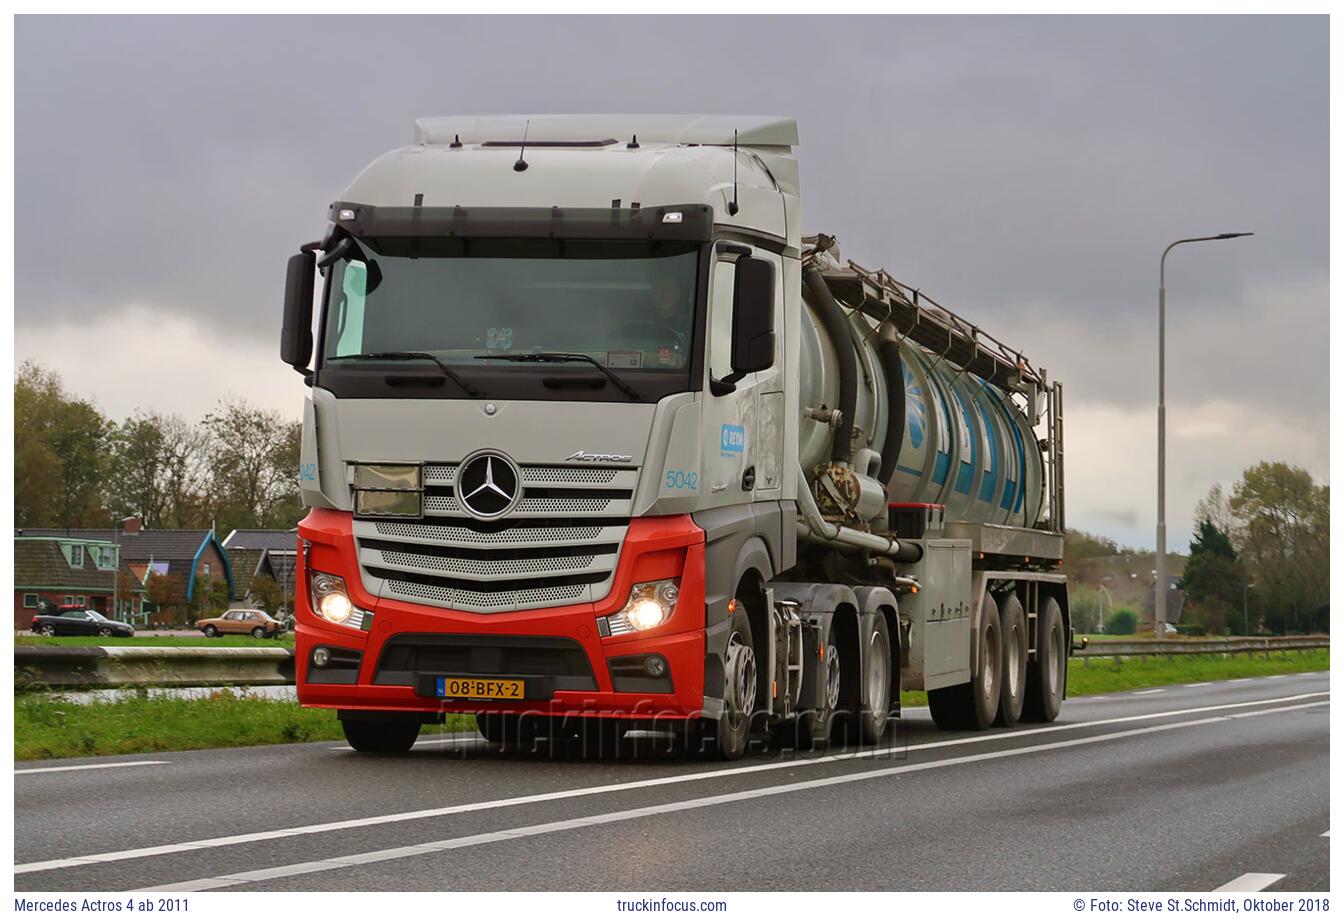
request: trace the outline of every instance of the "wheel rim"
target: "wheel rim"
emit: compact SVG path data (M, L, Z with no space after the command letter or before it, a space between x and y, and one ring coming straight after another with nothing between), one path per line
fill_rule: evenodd
M1022 674L1023 646L1021 630L1014 626L1007 639L1006 654L1007 672L1004 677L1009 695L1015 699L1019 694L1021 689Z
M825 654L826 674L826 710L831 711L836 709L839 703L841 678L839 656L836 646L832 643L827 646Z
M43 627L40 631L43 635L49 636L54 635L54 628L48 625Z
M728 673L726 679L727 698L725 702L731 717L745 718L754 707L756 691L756 666L753 649L744 642L740 632L734 631L730 637L727 652Z
M868 690L867 703L875 714L886 709L889 688L888 679L888 650L880 632L874 631L870 639Z
M998 669L1001 651L998 630L991 626L985 630L981 648L980 675L981 693L984 699L989 702L994 695L996 688L995 673Z

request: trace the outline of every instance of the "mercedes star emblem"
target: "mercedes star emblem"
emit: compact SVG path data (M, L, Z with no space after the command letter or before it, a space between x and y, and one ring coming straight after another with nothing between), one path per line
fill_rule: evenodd
M520 475L516 464L504 455L493 451L480 451L465 459L459 468L456 480L456 488L459 504L468 514L479 519L487 520L500 517L512 509L520 496Z

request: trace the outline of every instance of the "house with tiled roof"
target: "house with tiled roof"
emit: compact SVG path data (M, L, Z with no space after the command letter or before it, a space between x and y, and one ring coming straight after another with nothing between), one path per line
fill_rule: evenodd
M223 580L229 587L229 596L232 596L232 576L229 558L213 529L165 530L144 529L138 517L124 519L122 529L24 528L16 531L16 539L39 537L111 543L118 547L121 561L134 571L143 565L146 579L151 574L168 578L174 582L189 603L193 600L198 579Z
M235 581L233 598L240 600L248 597L251 580L260 575L269 575L274 578L286 598L293 601L298 539L296 528L287 530L234 529L221 542L232 561ZM252 569L245 586L240 584L243 578L241 569L250 565Z
M75 536L18 536L15 540L14 565L14 629L26 630L45 604L80 604L113 618L143 617L145 611L143 579L137 577L121 559L120 548L116 542Z

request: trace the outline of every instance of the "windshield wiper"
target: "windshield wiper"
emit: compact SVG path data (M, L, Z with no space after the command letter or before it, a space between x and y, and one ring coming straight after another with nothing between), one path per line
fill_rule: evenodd
M427 360L436 364L446 377L456 383L471 396L478 397L483 395L482 391L464 379L437 357L427 352L397 351L387 351L335 356L332 360L379 360L386 361Z
M572 363L577 362L588 363L595 367L618 388L634 400L642 400L639 393L610 369L589 355L580 353L542 352L526 353L482 354L474 356L477 360L500 360L524 363Z

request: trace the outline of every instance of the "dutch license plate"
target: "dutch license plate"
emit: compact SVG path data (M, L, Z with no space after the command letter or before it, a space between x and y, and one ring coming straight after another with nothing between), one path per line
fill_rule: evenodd
M446 676L437 678L437 693L438 697L501 700L522 700L524 696L524 680L478 677L458 677Z

